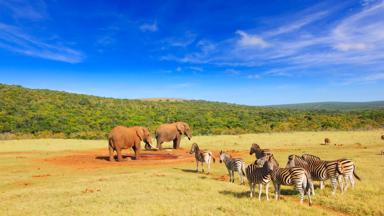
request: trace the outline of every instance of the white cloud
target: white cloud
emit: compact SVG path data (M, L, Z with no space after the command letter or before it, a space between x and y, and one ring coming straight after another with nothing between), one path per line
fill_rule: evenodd
M48 43L34 37L25 32L21 29L15 26L7 25L3 23L0 23L0 48L2 48L14 52L29 56L71 63L77 63L82 61L85 57L81 52L62 45Z
M335 45L335 48L342 51L359 50L363 50L368 48L368 46L364 43L340 43Z
M244 47L259 47L263 48L268 46L268 43L263 40L262 38L255 35L252 35L240 30L236 31L236 34L240 35L240 39L238 41L239 45L243 46Z
M145 23L141 25L139 26L141 27L139 27L142 32L154 32L158 31L158 29L157 22L153 22L155 23Z
M246 76L248 77L246 78L251 79L258 79L262 77L258 74L250 74Z

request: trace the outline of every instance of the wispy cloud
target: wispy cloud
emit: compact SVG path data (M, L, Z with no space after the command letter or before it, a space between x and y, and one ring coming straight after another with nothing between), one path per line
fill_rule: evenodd
M193 64L209 64L222 67L238 67L257 68L261 66L268 68L261 72L265 75L274 75L290 76L298 71L305 72L311 76L311 71L321 68L345 65L368 68L384 68L384 1L378 1L362 8L358 11L352 14L341 13L343 7L333 7L329 10L330 5L320 5L300 13L301 18L294 17L294 21L284 22L279 26L259 32L254 29L247 30L243 29L235 32L233 37L214 42L207 40L200 41L210 41L203 46L196 43L196 50L182 55L168 54L164 60L176 61Z
M46 19L48 16L46 3L42 0L31 0L33 1L25 0L1 0L0 3L0 7L1 7L9 12L6 14L10 14L13 18L18 19L39 20Z
M47 6L43 0L30 1L28 0L16 0L2 1L0 0L0 5L5 13L3 16L8 17L8 23L0 22L0 48L13 52L28 56L64 62L71 63L78 63L84 60L85 55L81 52L71 48L66 45L65 41L60 40L58 36L53 34L44 36L33 34L28 31L28 26L31 22L37 25L44 26L49 16L47 9Z
M156 21L152 23L145 23L141 25L139 26L141 27L139 27L142 32L154 32L158 31L158 26Z
M81 52L67 47L59 44L54 45L50 43L45 42L32 36L25 32L21 29L17 27L0 23L0 47L7 50L29 56L47 59L65 62L72 63L77 63L82 61L86 57Z
M259 47L263 48L268 46L268 43L266 42L260 37L256 35L252 35L245 32L241 30L237 30L239 31L236 31L236 34L240 35L240 39L238 40L238 44L243 47Z

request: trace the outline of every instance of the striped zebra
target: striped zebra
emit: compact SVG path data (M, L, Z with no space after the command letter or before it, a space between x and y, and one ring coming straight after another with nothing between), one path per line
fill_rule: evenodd
M234 172L236 171L239 173L241 184L244 184L245 170L245 165L244 161L240 158L233 158L229 155L226 153L222 151L220 151L220 163L224 162L225 165L228 171L230 178L230 182L234 182Z
M311 166L303 159L300 156L296 155L289 155L288 157L288 161L286 165L286 168L300 167L305 169L310 175L312 180L315 181L321 181L322 184L322 179L320 179L315 171L312 166ZM315 185L311 184L311 191L312 195L315 195L314 186Z
M259 186L259 200L261 200L262 188L263 185L265 185L266 191L266 199L269 200L269 184L271 180L271 178L270 174L272 171L274 167L278 168L278 164L277 162L274 158L270 160L273 162L271 163L264 163L262 167L261 167L256 163L251 164L247 166L246 170L246 174L250 189L250 197L252 197L255 192L255 187L257 183Z
M295 189L300 193L300 202L302 205L305 193L307 194L310 207L312 204L312 202L310 193L312 182L310 174L303 168L299 167L287 168L280 168L272 166L273 160L270 159L273 158L273 155L268 155L258 160L262 160L266 163L270 163L269 167L272 167L271 175L271 179L274 185L275 191L275 199L278 200L281 194L281 185L294 185Z
M255 154L257 160L258 159L259 159L265 156L266 155L272 154L271 150L267 149L261 149L259 145L255 143L253 143L250 149L250 153L249 153L250 155Z
M324 161L322 160L318 157L313 155L307 154L303 154L301 158L308 162L310 164L319 164L318 160L319 161L327 162L333 164L336 162L336 169L337 173L338 181L340 185L341 192L343 192L347 191L350 182L352 188L354 188L355 182L354 177L359 180L361 180L359 176L357 175L355 170L356 168L352 160L346 159L341 159L333 161ZM335 191L337 186L331 185L333 186L333 195ZM345 181L345 187L342 178L343 176ZM321 181L320 186L321 184L321 189L323 188L323 184ZM335 184L334 183L331 178L332 185L333 184Z
M203 164L206 163L207 163L208 169L208 173L210 173L210 164L212 159L214 163L215 162L215 158L214 158L212 153L213 152L200 150L197 144L198 143L193 143L191 147L190 154L195 154L196 164L196 172L198 172L199 161L201 164L202 168L202 172L204 172L204 168Z

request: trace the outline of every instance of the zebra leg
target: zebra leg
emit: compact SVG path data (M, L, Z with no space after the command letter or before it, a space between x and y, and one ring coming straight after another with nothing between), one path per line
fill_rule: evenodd
M208 168L208 175L210 172L210 165L211 159L209 159L207 164Z
M198 166L199 162L200 161L196 160L196 172L198 172Z
M235 179L234 174L234 170L231 170L232 182L233 184L234 182L234 177Z
M243 185L244 183L243 175L242 174L241 169L238 170L238 171L240 178L240 184Z
M341 175L339 175L337 181L338 179L338 185L339 183L341 193L343 193L344 190L347 186L348 182L346 180L345 185L344 187L344 185L343 176Z
M201 162L202 169L202 173L204 173L204 162Z
M261 201L262 185L261 182L260 184L259 182L259 201Z
M348 187L349 187L349 176L347 175L348 176L344 176L345 185L344 186L342 192L346 192ZM339 179L344 180L342 178Z
M253 192L254 184L250 181L249 180L250 194L250 198L254 197L253 196Z
M266 198L268 202L269 199L269 182L268 182L265 187L266 187Z
M229 177L229 182L232 182L231 171L227 168L228 173Z
M335 194L337 187L337 177L333 177L329 180L331 180L332 190L332 195L336 195Z
M353 175L350 175L349 178L351 185L352 189L354 189L355 183L355 181Z
M324 181L320 181L320 188L321 190L324 189Z
M300 182L302 183L296 183L295 186L298 191L300 195L300 204L303 204L304 193L304 189L302 188L305 188L304 182Z

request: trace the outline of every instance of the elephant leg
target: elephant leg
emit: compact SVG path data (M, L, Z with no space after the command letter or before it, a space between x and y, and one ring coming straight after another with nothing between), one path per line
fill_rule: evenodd
M176 149L180 148L181 137L177 137L179 138L176 138Z
M173 141L173 149L177 149L177 139L176 137Z
M117 156L119 162L123 161L122 155L121 152L121 148L116 148Z
M113 155L114 154L114 150L112 146L109 146L109 161L113 161L114 160Z
M140 158L140 146L134 146L132 147L135 153L135 160L139 160Z
M159 137L157 140L157 149L162 150L162 143L163 143L160 139Z

